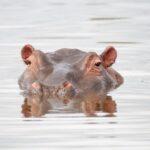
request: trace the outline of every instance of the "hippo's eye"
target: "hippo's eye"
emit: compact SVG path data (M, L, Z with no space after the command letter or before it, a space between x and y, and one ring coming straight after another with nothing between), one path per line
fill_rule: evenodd
M30 65L31 63L32 62L28 60L24 60L24 61L26 65Z
M95 66L99 67L101 64L101 62L97 62L96 64L95 62Z

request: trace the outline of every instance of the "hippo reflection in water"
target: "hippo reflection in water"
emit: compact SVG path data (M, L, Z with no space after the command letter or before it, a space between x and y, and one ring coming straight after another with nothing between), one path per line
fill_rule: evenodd
M26 117L30 117L34 116L35 117L39 117L46 114L51 112L50 110L51 106L50 108L50 104L49 102L45 100L43 101L37 101L37 98L35 103L33 97L27 97L29 98L25 98L23 103L21 107L22 109L22 111L21 111L25 118ZM116 112L117 108L116 102L113 100L111 96L107 96L105 100L103 100L102 106L102 108L98 102L95 109L95 111L102 111L108 113L108 114L104 115L108 117L109 116L111 117L116 116L112 113ZM68 113L72 112L72 111L64 109L60 111L64 113Z
M80 111L84 112L88 116L96 116L97 107L102 108L104 102L108 97L108 93L112 90L118 88L123 82L123 78L118 72L111 68L117 57L117 53L114 47L110 46L105 49L100 55L94 52L85 52L78 49L70 49L66 48L60 49L54 52L45 53L39 50L34 49L31 45L25 45L21 51L21 55L24 62L27 66L26 70L24 72L21 76L18 82L21 90L23 90L24 96L28 99L28 103L32 104L36 109L37 115L33 116L40 116L43 112L47 112L47 110L65 106L71 110Z

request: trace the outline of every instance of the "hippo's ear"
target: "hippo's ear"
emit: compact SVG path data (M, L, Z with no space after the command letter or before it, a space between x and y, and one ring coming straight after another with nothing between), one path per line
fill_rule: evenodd
M28 44L26 45L22 48L21 53L22 58L25 63L26 65L27 63L27 65L31 63L28 59L32 54L34 50L34 48L30 45Z
M115 48L111 46L108 46L101 55L101 57L103 61L104 67L109 67L113 64L114 64L117 57L117 52Z

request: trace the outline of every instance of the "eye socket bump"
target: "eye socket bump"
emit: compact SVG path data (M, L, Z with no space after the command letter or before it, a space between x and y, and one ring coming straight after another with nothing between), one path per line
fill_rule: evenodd
M96 64L95 62L95 66L99 67L101 64L101 62L97 62Z

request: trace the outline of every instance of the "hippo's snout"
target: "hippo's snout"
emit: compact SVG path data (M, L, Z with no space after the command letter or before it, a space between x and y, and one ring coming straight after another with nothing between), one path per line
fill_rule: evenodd
M55 98L59 99L63 101L69 100L69 101L73 99L76 95L77 94L76 90L77 91L70 82L67 81L62 84L57 86L46 86L41 84L37 82L34 82L31 86L30 90L30 94L40 96L44 96L46 98L52 98L56 99Z
M76 93L76 91L72 84L69 82L67 81L63 83L64 84L59 87L55 89L57 89L55 94L56 94L58 98L63 99L67 99L71 100L75 97Z

